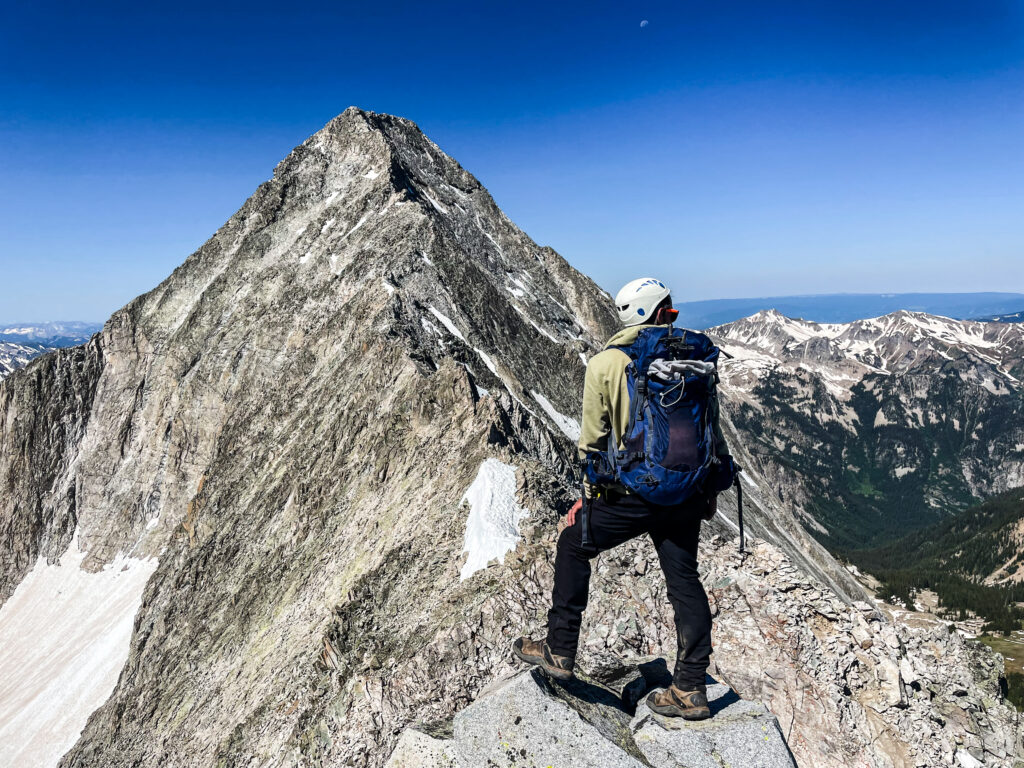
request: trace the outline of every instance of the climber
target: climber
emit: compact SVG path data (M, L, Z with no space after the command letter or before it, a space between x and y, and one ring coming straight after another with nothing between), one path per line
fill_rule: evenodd
M659 280L644 278L627 283L615 298L619 317L625 328L611 337L604 350L591 359L586 369L579 453L584 466L581 496L568 512L557 543L554 583L546 638L537 641L522 636L512 645L515 655L557 679L572 678L582 617L587 602L592 558L645 532L653 540L667 583L669 601L673 608L678 645L672 685L647 697L649 707L659 714L694 719L710 718L704 682L711 652L711 615L707 596L697 574L697 547L701 521L710 519L717 511L716 493L731 486L736 472L720 427L715 364L719 352L705 335L673 328L678 311L673 309L669 289Z

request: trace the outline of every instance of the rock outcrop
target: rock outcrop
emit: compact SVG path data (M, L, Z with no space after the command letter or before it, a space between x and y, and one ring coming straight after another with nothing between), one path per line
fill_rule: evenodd
M743 701L726 686L709 679L708 698L714 718L699 723L675 720L652 713L642 699L647 693L672 682L665 659L656 659L625 667L604 667L598 677L559 682L548 678L537 670L528 670L489 686L449 724L433 724L428 735L423 726L411 727L402 734L386 768L426 768L430 766L513 768L540 768L557 765L561 768L644 768L718 768L729 765L757 768L796 768L774 716L759 704Z

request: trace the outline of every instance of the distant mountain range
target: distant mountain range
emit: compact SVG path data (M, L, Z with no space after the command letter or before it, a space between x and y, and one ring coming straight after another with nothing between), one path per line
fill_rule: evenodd
M102 328L102 324L73 321L60 322L28 323L14 323L0 326L0 380L15 370L26 365L35 357L58 348L75 346L87 342L91 336Z
M39 344L25 344L13 342L0 341L0 380L15 370L24 366L34 358L54 348Z
M710 330L712 337L730 357L721 366L725 412L739 433L736 440L759 458L746 474L760 473L759 490L748 495L754 505L762 494L784 500L829 549L857 563L860 550L882 546L916 529L931 525L992 495L1019 485L1024 474L1024 326L962 321L905 311L846 324L821 324L788 318L772 310Z
M33 345L43 345L47 347L65 347L74 346L88 341L91 336L102 328L102 323L74 321L59 321L55 322L29 323L13 323L0 326L0 342L8 342Z
M679 324L692 328L701 329L724 324L753 315L760 311L773 309L786 316L821 323L845 323L885 315L901 310L925 313L958 319L984 319L1008 322L1019 322L1024 308L1024 293L983 292L979 293L904 293L882 294L831 294L708 300L677 303L676 308L680 311Z

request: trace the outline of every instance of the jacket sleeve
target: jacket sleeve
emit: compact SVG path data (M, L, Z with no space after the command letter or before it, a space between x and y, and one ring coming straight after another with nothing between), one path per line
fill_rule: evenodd
M613 433L620 440L628 425L629 413L629 394L625 367L630 359L620 350L607 350L593 357L588 364L585 378L580 439L578 443L579 457L583 460L589 452L602 452L607 450L609 440ZM584 482L584 490L587 496L591 496L591 488Z
M613 431L616 437L620 441L628 425L629 415L629 397L626 370L629 358L620 350L606 350L593 357L588 364L585 378L580 439L578 443L579 455L582 460L588 452L607 450L609 439Z

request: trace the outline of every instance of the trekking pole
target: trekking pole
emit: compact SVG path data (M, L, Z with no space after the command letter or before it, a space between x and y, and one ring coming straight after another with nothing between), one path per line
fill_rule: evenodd
M743 501L742 486L740 482L739 473L741 470L737 467L737 473L734 480L734 485L737 496L737 508L739 535L739 552L742 554L745 550L744 546L745 544L743 518Z

